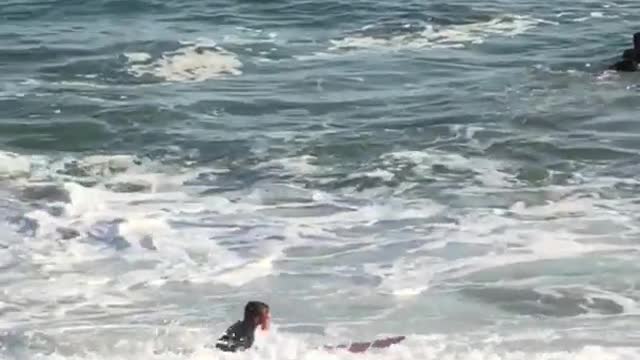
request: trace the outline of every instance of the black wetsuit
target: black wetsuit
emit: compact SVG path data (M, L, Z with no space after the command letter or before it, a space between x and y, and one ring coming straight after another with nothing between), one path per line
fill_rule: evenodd
M238 321L226 330L224 334L219 338L216 344L217 348L223 351L230 352L243 351L250 348L253 344L254 340L254 334L256 326L249 323L245 323L244 321Z
M609 69L612 70L620 72L634 72L638 71L638 62L634 61L630 59L624 59L612 65Z
M621 72L633 72L638 71L638 67L640 62L640 51L636 51L635 49L629 49L624 51L623 55L621 60L612 65L609 69Z

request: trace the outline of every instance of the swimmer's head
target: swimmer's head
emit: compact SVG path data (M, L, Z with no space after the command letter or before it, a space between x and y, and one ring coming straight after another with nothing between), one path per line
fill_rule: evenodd
M270 322L271 318L269 305L265 303L258 301L249 301L245 306L244 317L244 321L255 327L260 326L262 330L268 330L270 326Z

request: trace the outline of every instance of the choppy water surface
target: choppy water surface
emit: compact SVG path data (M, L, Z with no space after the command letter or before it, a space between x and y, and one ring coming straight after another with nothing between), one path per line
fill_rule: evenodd
M398 1L356 0L303 1L4 0L0 10L0 357L12 359L630 359L638 358L640 231L640 139L638 75L606 73L606 66L629 45L640 14L637 1ZM250 352L222 355L208 346L239 314L248 299L261 299L271 304L276 328ZM357 356L316 350L321 344L367 339L388 334L406 334L409 340L386 351Z

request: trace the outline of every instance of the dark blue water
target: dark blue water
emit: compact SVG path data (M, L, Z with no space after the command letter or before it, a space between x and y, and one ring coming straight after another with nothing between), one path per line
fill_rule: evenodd
M637 121L639 76L605 71L631 44L640 9L634 1L492 1L406 2L354 1L54 1L8 0L0 4L0 324L0 356L11 359L224 358L207 347L230 322L237 319L246 300L263 299L271 304L276 328L243 358L276 359L346 359L352 356L313 350L319 344L394 334L409 335L408 342L370 358L470 359L636 358L638 239L640 128Z

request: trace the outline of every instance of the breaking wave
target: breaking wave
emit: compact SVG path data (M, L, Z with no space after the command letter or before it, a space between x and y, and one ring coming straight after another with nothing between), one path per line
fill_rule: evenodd
M242 64L236 55L210 42L200 41L196 42L184 42L182 47L177 50L163 53L160 58L154 59L150 54L142 52L126 53L129 64L129 72L136 77L150 76L172 82L198 82L228 76L237 76L242 74Z

